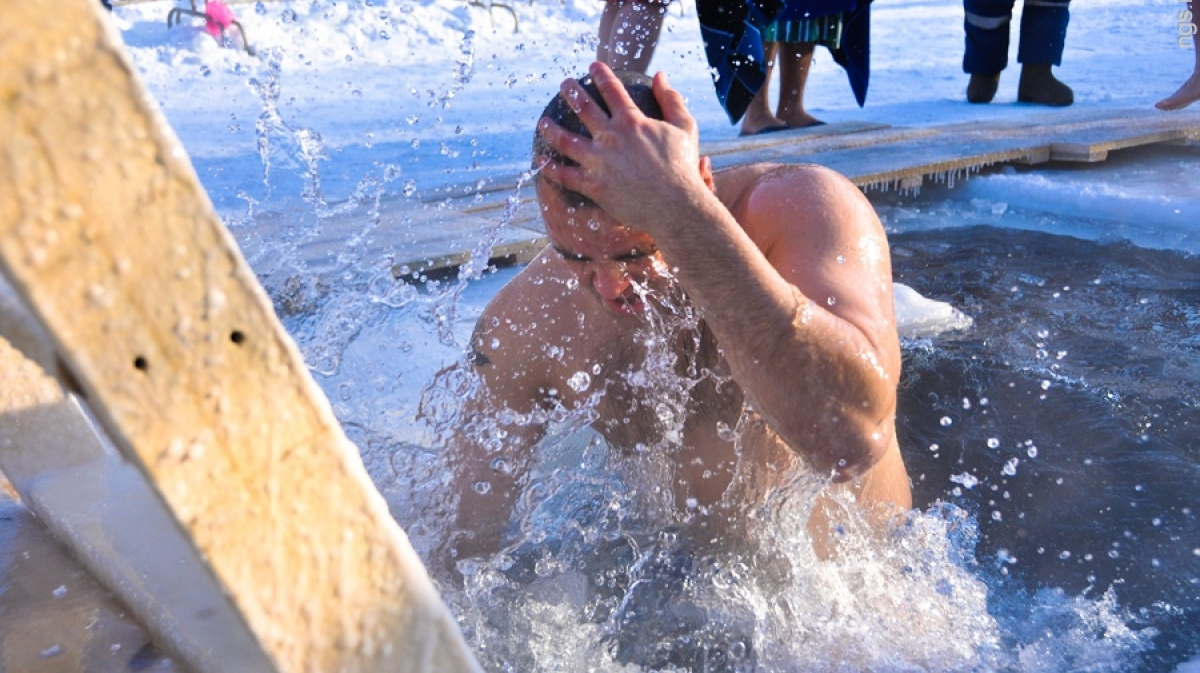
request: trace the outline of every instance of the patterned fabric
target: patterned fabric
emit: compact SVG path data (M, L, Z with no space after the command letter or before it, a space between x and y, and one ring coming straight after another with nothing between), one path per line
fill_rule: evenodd
M764 42L805 43L813 43L825 46L831 50L839 49L841 45L844 14L838 13L832 15L794 20L780 19L769 25L759 27Z
M705 52L719 101L734 124L742 117L754 96L765 83L765 66L762 35L759 26L766 27L781 19L787 22L803 21L810 22L819 17L837 17L837 36L833 46L822 40L813 40L829 47L835 61L845 69L857 102L861 107L865 102L869 78L870 0L732 0L697 0L696 5ZM824 29L827 38L833 37L829 29L831 23ZM793 29L785 27L782 35L787 37Z

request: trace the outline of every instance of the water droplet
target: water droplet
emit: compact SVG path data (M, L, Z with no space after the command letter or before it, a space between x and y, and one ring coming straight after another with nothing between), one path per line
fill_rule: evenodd
M997 449L1000 445L1000 439L992 437L987 439L987 444L988 448L993 449Z
M826 301L827 305L832 306L836 305L836 298L832 296L831 296L826 299Z
M934 452L938 451L940 447L938 443L933 443L928 447L929 451Z
M62 654L66 650L61 644L55 644L41 651L40 656L44 658L50 658Z
M843 264L846 262L846 258L842 255L838 255L836 258L836 262L839 264Z
M476 481L471 484L472 489L476 494L484 495L490 492L491 486L489 482L485 481Z
M674 417L674 413L670 407L664 402L660 402L655 408L656 415L659 421L665 425L670 424Z
M53 595L57 598L61 598L67 594L68 590L65 585L60 585L52 591Z
M290 9L284 9L281 13L281 19L282 23L288 24L293 23L297 20L297 15L295 11L289 8Z
M586 372L582 371L578 371L569 378L567 382L569 387L576 392L584 392L591 386L591 376Z
M948 426L952 425L953 421L950 417L944 416L939 420L939 424L944 427L948 427Z
M965 472L964 473L950 476L950 481L957 483L968 489L973 489L980 481L972 474Z
M1020 459L1014 457L1007 461L1002 470L1002 474L1009 476L1015 476L1017 470L1016 469Z
M718 421L716 425L718 438L726 442L734 442L737 438L736 432L726 423L722 421Z
M1060 552L1058 556L1060 560L1068 560L1071 556L1071 552L1065 550Z

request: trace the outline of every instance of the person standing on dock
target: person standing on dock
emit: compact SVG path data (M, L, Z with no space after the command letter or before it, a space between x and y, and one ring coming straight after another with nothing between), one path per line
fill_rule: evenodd
M1049 106L1070 106L1073 102L1073 91L1053 75L1051 67L1061 65L1069 16L1069 0L1024 0L1017 60L1022 66L1018 89L1018 101ZM966 46L962 70L970 75L966 99L971 103L990 103L997 92L1002 70L1007 66L1011 19L1015 0L964 0Z
M659 39L665 16L670 0L604 0L604 7L598 31L597 60L606 64L615 70L629 70L642 73L647 71Z
M676 520L696 545L723 544L757 525L752 511L805 475L825 485L822 497L854 499L880 521L911 506L910 484L894 431L900 360L887 237L871 205L855 185L830 169L809 165L747 164L716 171L699 149L697 124L665 77L615 72L596 62L587 78L566 80L539 123L534 143L536 191L550 245L494 296L477 323L468 360L442 375L468 370L475 375L449 453L457 491L457 530L440 553L454 560L494 553L528 479L539 441L562 415L581 412L614 453L643 457L667 474L657 487L674 503ZM820 499L808 523L815 549L831 543L834 534Z
M1189 31L1192 39L1195 61L1193 72L1189 78L1174 94L1156 103L1156 107L1162 110L1177 110L1185 108L1200 99L1200 36L1197 29L1198 19L1195 10L1195 0L1188 2L1188 10L1180 10L1178 23L1181 43L1181 47Z
M768 21L760 11L751 11L746 19L757 29L761 36L766 67L764 81L755 94L742 118L740 135L745 136L818 126L825 124L805 111L804 94L817 45L825 46L846 72L859 107L864 106L869 77L870 0L783 0L781 11ZM769 102L772 74L777 63L779 76L779 102L773 112ZM752 0L745 0L753 9L758 10Z

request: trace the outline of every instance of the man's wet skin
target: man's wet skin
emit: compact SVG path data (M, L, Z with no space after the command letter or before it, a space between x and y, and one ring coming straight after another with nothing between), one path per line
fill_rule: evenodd
M639 89L637 105L617 75L598 63L591 71L597 91L590 95L576 79L567 81L539 125L534 145L538 199L551 245L491 300L477 326L471 361L481 379L480 393L467 401L466 413L497 420L486 442L468 432L456 437L454 462L464 543L453 548L459 553L493 550L524 485L552 409L581 410L616 452L651 449L653 464L644 465L665 481L681 517L694 520L693 508L721 506L701 517L716 526L749 512L776 488L788 488L799 477L831 478L865 505L906 508L910 500L908 481L894 432L895 395L901 358L892 307L890 259L882 226L866 198L844 178L822 167L748 164L713 173L710 160L699 155L697 130L682 98L661 75ZM554 122L568 105L591 134L591 139ZM603 112L590 96L602 94L614 111ZM505 455L506 470L490 469L494 456ZM583 371L589 378L587 386L570 385Z
M638 316L646 310L642 295L651 283L662 281L667 268L650 236L616 224L596 207L568 207L561 198L548 193L542 200L543 217L554 249L578 278L580 286L594 291L608 310L621 315Z

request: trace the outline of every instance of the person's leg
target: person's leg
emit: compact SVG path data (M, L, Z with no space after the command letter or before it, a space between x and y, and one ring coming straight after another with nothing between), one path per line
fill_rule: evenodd
M781 129L787 126L772 113L769 97L772 75L778 50L778 42L764 42L764 57L766 61L766 71L763 85L751 101L741 121L741 135L753 135L771 129Z
M605 63L615 70L630 70L646 73L658 41L668 3L656 0L606 1L598 32L599 42L596 59Z
M812 63L815 45L811 43L780 43L779 54L780 88L778 109L775 116L792 128L800 128L822 123L807 113L804 108L803 98L808 76Z
M1024 0L1018 60L1023 65L1018 91L1018 101L1053 106L1065 106L1073 104L1073 92L1069 87L1056 79L1051 70L1053 66L1060 65L1065 42L1066 31L1069 20L1068 0Z
M1007 65L1011 17L1014 0L963 0L965 44L963 71L971 75L967 91L968 101L974 103L989 103L997 91L1001 72Z
M1176 110L1181 109L1200 99L1200 36L1197 32L1197 25L1200 21L1195 12L1195 2L1193 0L1188 2L1188 13L1190 17L1190 27L1192 35L1195 60L1193 72L1189 78L1174 94L1156 103L1156 107L1163 110ZM1185 25L1189 23L1181 20L1180 24Z

